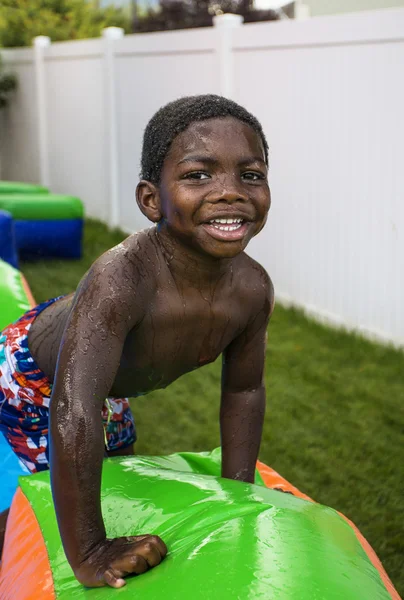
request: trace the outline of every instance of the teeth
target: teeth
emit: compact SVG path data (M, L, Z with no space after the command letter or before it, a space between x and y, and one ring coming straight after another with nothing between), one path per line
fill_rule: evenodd
M237 223L229 226L221 225L215 222L212 222L213 226L218 229L224 231L233 231L238 229L241 227L241 223Z
M238 224L242 222L242 219L240 218L218 218L210 221L210 223L232 224Z

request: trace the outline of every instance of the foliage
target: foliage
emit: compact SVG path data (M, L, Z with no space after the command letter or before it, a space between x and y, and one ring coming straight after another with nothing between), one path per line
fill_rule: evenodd
M98 37L102 29L109 26L122 27L127 33L131 31L138 32L169 30L211 26L214 15L228 12L243 15L245 22L278 19L277 14L271 10L253 10L253 0L161 0L157 9L150 8L145 11L136 11L136 2L133 2L134 16L132 20L132 1L125 10L111 5L104 8L99 8L99 0L0 0L0 46L11 47L30 46L34 37L40 35L49 36L52 41L60 41Z
M13 74L7 73L2 73L2 66L1 55L0 57L0 109L7 106L10 93L17 87L17 82L16 78Z
M83 0L0 0L0 46L7 47L30 46L34 37L40 35L45 35L50 37L52 41L60 41L98 37L104 27L113 26L123 27L126 32L130 31L130 17L123 9L110 6L100 9L96 0L89 1Z
M158 10L150 9L144 13L135 13L133 25L133 31L138 32L169 30L211 26L213 22L213 16L219 14L228 13L239 14L243 15L245 22L249 22L265 20L274 20L278 18L275 12L271 10L264 10L258 11L253 9L253 0L160 0Z

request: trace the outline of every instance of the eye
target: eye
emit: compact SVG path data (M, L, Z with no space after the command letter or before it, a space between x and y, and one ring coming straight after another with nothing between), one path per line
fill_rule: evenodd
M208 179L210 176L208 173L200 171L194 171L189 173L188 173L183 176L183 179L188 179L195 180L199 181Z
M265 180L266 176L261 173L253 171L247 171L242 174L242 178L248 181L252 181Z

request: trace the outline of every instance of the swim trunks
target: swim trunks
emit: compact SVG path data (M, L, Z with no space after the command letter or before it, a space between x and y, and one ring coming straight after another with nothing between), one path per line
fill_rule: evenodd
M49 407L52 385L48 379L35 362L28 347L28 333L33 321L43 310L61 297L43 303L28 311L18 320L0 332L0 429L18 457L31 473L49 469L48 427L49 421ZM135 425L127 398L107 398L103 406L101 413L104 426L106 450L111 451L131 445L136 439Z

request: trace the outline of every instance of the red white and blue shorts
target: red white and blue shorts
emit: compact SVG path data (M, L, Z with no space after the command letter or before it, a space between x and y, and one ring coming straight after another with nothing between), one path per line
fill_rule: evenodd
M52 386L45 374L40 370L31 355L28 346L28 332L37 315L59 298L56 298L37 306L24 314L21 318L0 332L0 430L20 460L32 473L49 469L48 433L49 408ZM137 440L133 416L127 398L107 398L100 413L104 424L106 450L110 451L120 449L130 445Z

